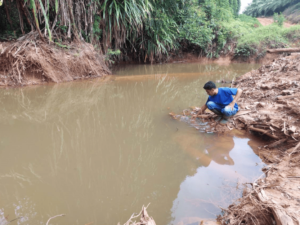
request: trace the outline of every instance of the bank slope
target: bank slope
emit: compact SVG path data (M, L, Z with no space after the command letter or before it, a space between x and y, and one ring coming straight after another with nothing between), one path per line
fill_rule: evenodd
M225 224L261 224L273 224L274 219L277 224L288 224L295 225L300 223L300 213L299 209L300 203L300 164L300 110L299 106L300 100L300 76L299 55L291 55L293 56L279 58L255 71L252 71L244 75L237 80L235 87L243 89L243 93L239 101L240 109L252 110L249 114L240 116L231 120L231 125L239 129L248 130L264 138L269 144L260 147L258 150L260 156L268 166L263 169L265 177L257 180L251 184L251 189L245 189L243 197L235 204L230 206L224 210L224 215L219 217L220 221Z

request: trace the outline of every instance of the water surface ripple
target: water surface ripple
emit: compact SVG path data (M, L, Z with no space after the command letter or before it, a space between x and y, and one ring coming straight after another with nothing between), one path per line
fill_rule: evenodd
M113 78L104 83L99 80L11 89L0 89L0 189L0 223L20 217L14 224L45 224L49 217L59 214L67 215L54 219L50 224L73 224L84 225L88 223L114 225L125 223L132 213L140 211L142 205L150 203L149 212L158 224L190 224L205 218L214 218L220 211L219 206L225 207L241 194L236 189L237 183L249 181L261 174L262 163L252 149L261 143L252 137L236 132L224 135L207 134L201 133L183 122L172 120L168 115L169 111L179 112L186 107L204 104L207 97L202 88L204 83L209 80L231 79L255 68L258 65L236 64L226 66L211 64L169 64L165 65L137 65L118 68L114 73Z

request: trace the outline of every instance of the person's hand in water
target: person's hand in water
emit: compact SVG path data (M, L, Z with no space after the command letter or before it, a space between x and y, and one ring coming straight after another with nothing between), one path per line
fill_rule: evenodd
M199 115L203 113L201 109L196 113L196 114L192 116L192 119L194 119L198 117Z

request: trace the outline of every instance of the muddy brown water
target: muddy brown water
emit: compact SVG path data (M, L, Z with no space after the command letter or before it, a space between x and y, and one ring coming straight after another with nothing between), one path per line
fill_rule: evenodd
M10 224L46 224L49 217L59 214L67 215L54 219L49 224L97 224L117 225L118 222L125 223L132 213L140 211L142 205L151 204L148 211L158 224L192 224L203 219L214 219L221 211L219 206L226 207L235 199L240 196L241 183L251 181L261 175L262 162L252 149L263 144L254 137L236 131L225 135L201 133L183 122L174 121L168 115L169 111L179 112L186 107L203 104L207 97L201 86L208 80L231 79L258 67L258 65L238 64L225 65L207 64L195 64L133 65L115 69L113 77L106 82L96 80L12 89L0 89L0 208L0 224L21 217Z

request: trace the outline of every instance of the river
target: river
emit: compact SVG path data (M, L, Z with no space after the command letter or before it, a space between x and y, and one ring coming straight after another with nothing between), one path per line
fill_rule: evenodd
M256 147L263 144L253 136L236 131L223 135L201 133L183 122L175 121L168 116L169 111L179 112L190 106L201 106L206 100L207 96L202 87L207 80L230 80L259 66L254 64L235 64L225 65L188 63L190 64L137 65L120 66L114 70L112 77L106 80L95 79L78 82L19 88L0 88L0 152L1 156L0 169L0 224L19 218L10 224L45 224L50 217L61 213L67 216L53 219L49 224L80 225L90 224L113 225L124 224L134 212L138 213L143 205L151 203L147 211L159 225L176 224L195 224L203 219L214 219L221 211L219 206L226 207L235 199L241 196L242 183L252 181L260 175L263 164L254 151Z

